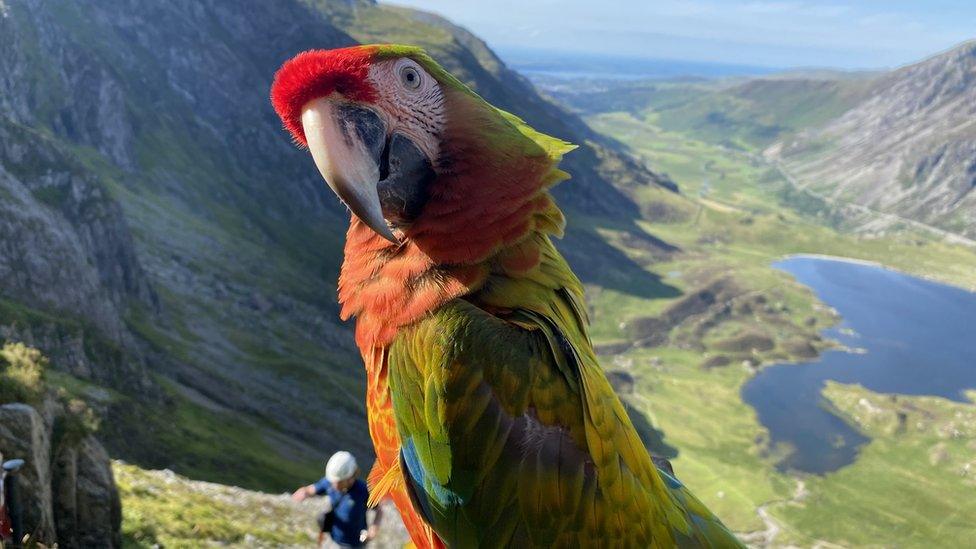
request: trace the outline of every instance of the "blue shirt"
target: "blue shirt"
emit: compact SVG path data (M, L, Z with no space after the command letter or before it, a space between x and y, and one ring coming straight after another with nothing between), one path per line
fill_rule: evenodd
M357 479L347 492L337 491L325 477L314 484L316 495L325 495L330 499L334 520L330 535L336 543L355 547L363 545L360 539L361 532L367 528L366 511L367 513L368 489L366 484L362 479Z

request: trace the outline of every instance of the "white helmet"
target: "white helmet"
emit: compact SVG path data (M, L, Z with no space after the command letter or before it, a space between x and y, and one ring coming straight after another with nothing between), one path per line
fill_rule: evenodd
M356 461L353 455L346 451L339 451L332 455L328 461L326 467L326 477L329 481L334 482L342 481L354 477L358 469Z

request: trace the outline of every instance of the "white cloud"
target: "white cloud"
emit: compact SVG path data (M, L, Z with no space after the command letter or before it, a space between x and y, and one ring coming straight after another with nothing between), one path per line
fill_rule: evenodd
M653 55L665 48L667 55L682 56L682 51L694 51L694 58L718 61L727 60L790 65L837 65L859 67L905 63L950 46L975 34L976 2L967 1L962 7L929 9L905 0L878 1L856 0L507 0L482 1L450 0L389 0L398 3L439 12L486 38L490 44L609 53L622 50ZM664 39L650 40L650 36L677 38L673 47ZM930 0L941 4L952 0Z

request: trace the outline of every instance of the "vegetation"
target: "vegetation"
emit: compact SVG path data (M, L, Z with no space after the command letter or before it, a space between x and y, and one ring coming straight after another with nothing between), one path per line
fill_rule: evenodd
M102 426L108 437L119 438L130 432L123 453L136 457L145 468L170 468L190 477L272 492L288 489L296 484L318 478L322 470L321 456L287 438L271 425L231 411L214 407L204 399L181 393L179 388L171 382L160 379L167 397L164 403L143 403L121 395L110 407L111 421Z
M124 546L134 548L165 547L169 548L196 547L203 545L225 545L256 547L307 546L313 544L312 529L314 511L307 506L296 505L286 496L276 496L251 492L231 486L193 481L168 471L148 471L116 460L113 465L113 472L122 498Z
M808 494L800 501L774 508L773 515L791 526L787 538L803 540L801 533L848 546L897 546L902 547L963 546L976 536L976 442L976 391L968 392L969 402L955 402L942 398L873 393L859 386L829 382L823 394L838 413L855 427L872 438L855 463L827 476L807 478Z
M47 366L47 359L37 350L20 343L6 342L0 350L0 403L19 402L31 404L39 403L43 397L45 388L44 383L44 373Z
M192 480L168 470L147 470L116 460L113 464L114 475L119 487L123 510L123 546L131 549L158 547L176 548L210 546L251 548L256 547L309 547L314 545L315 517L322 509L322 500L312 498L300 503L294 502L287 493L270 494L251 491L237 487ZM404 546L407 534L390 503L384 503L383 526L379 535L369 546L379 549L398 549Z
M98 430L99 418L86 401L75 392L82 383L67 375L57 372L49 371L49 359L38 350L19 342L5 342L0 350L0 404L13 403L21 403L40 408L47 399L53 399L58 405L55 417L53 442L76 441Z
M674 95L646 100L652 106L624 109L601 92L613 111L601 112L587 104L589 124L628 146L652 167L668 173L683 188L680 196L650 187L635 191L647 220L640 224L648 233L680 249L681 253L654 256L633 246L624 234L606 230L602 235L680 295L641 295L604 287L589 289L597 346L623 351L605 360L609 367L626 370L637 382L630 398L664 434L663 442L678 451L673 463L677 475L737 532L750 532L754 542L812 546L824 541L843 545L914 546L935 540L951 546L972 538L976 531L964 518L974 516L970 462L974 445L959 425L976 413L975 405L928 398L872 395L862 389L830 385L824 395L853 424L873 438L853 465L821 477L787 475L774 468L781 450L768 445L768 435L740 394L741 387L764 363L796 361L830 344L813 335L837 319L806 289L769 265L790 254L827 254L878 262L917 275L976 289L976 252L911 230L869 235L847 232L843 212L792 186L775 166L765 163L750 140L737 138L741 128L728 122L723 134L707 136L701 128L681 128L656 109L673 109ZM711 292L722 306L680 314L701 292ZM668 336L640 343L652 330L664 330ZM863 401L883 411L865 416ZM634 104L634 88L624 85L626 100ZM766 507L773 518L764 520L757 511ZM917 427L899 430L900 422ZM775 541L765 537L779 531Z
M861 99L872 82L871 74L839 74L794 73L743 80L739 79L700 81L638 81L605 85L602 81L590 91L559 94L563 99L587 113L626 112L637 116L654 115L656 124L663 129L700 140L743 150L750 150L767 145L799 130L822 123L841 114Z

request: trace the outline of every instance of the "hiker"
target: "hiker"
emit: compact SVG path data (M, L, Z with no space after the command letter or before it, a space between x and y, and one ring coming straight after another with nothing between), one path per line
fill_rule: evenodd
M367 527L367 514L368 490L366 483L357 477L359 470L354 456L346 451L340 451L333 454L327 463L324 477L315 483L299 488L292 494L292 498L299 502L313 496L326 496L324 511L318 515L319 534L318 545L322 548L326 532L331 536L332 542L341 547L361 547L376 537L382 517L382 510L377 506L373 523Z

